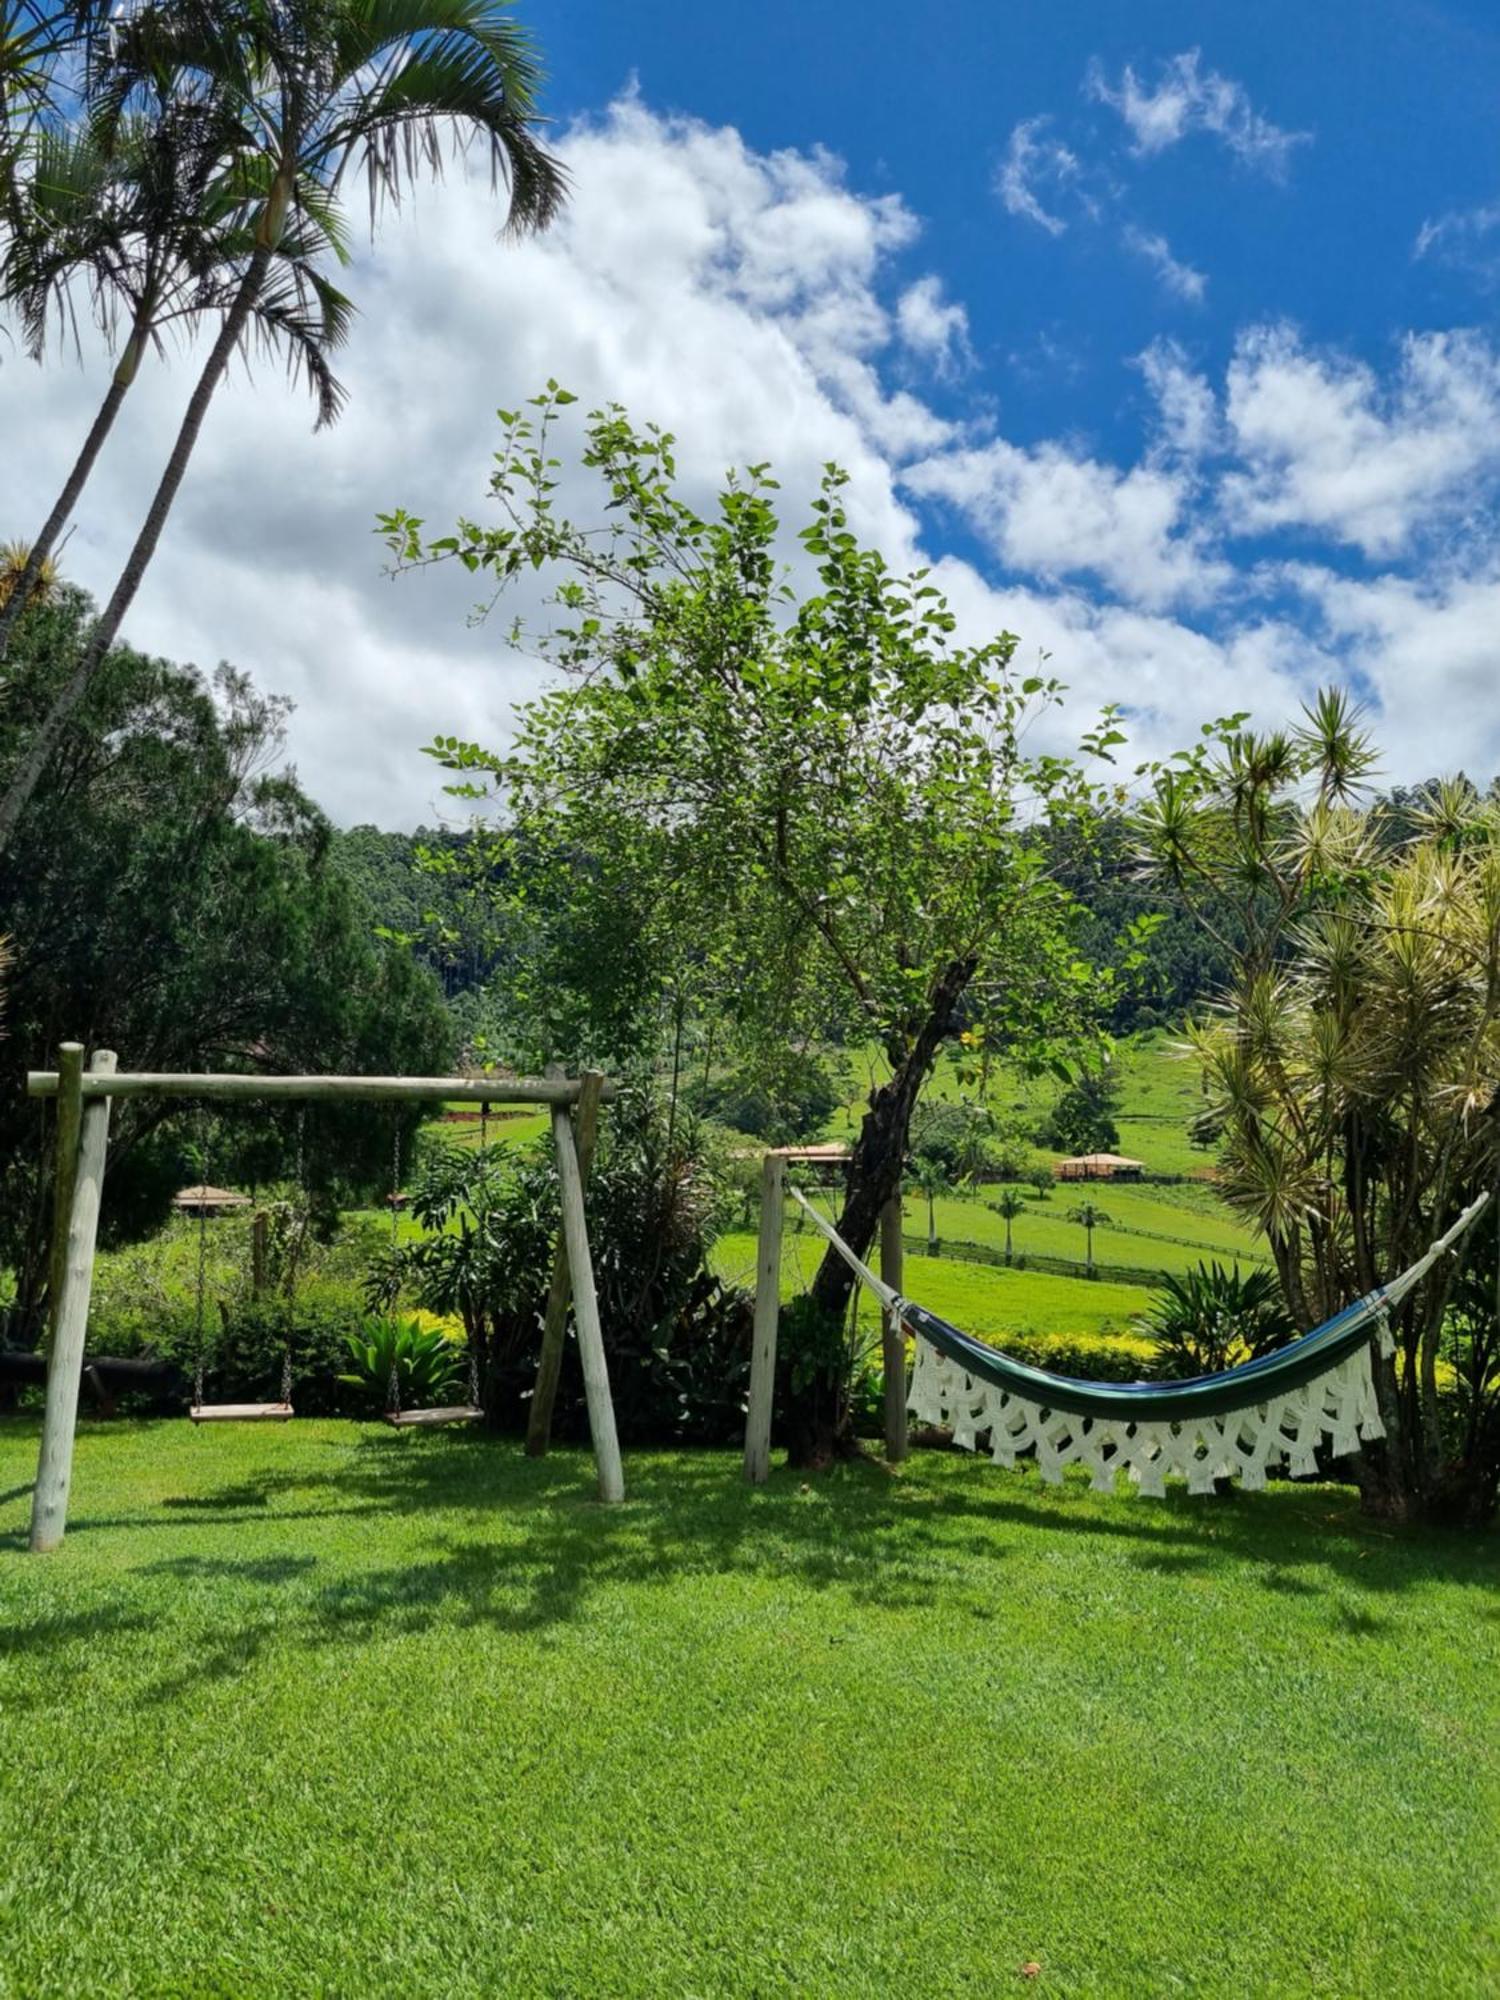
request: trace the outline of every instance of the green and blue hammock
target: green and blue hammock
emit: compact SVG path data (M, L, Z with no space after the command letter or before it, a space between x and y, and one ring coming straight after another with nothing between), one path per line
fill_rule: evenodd
M991 1459L1006 1467L1032 1452L1043 1478L1056 1484L1071 1463L1089 1467L1095 1490L1112 1491L1118 1471L1127 1470L1144 1494L1163 1495L1167 1476L1180 1475L1193 1493L1210 1492L1218 1478L1237 1477L1246 1488L1262 1488L1269 1473L1311 1474L1323 1439L1337 1456L1354 1453L1362 1442L1384 1436L1371 1371L1371 1338L1391 1353L1390 1315L1467 1230L1490 1198L1479 1196L1417 1264L1286 1346L1229 1370L1182 1380L1108 1383L1055 1374L1017 1361L887 1287L797 1189L787 1190L881 1305L915 1335L915 1357L908 1396L909 1410L919 1421L950 1426L955 1444L971 1449L987 1436Z

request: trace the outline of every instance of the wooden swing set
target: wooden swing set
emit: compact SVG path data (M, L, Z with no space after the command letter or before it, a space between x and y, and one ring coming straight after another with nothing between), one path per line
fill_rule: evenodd
M563 1215L544 1322L541 1360L526 1445L532 1455L544 1452L563 1354L568 1306L572 1302L601 1501L613 1504L624 1500L623 1474L586 1225L584 1190L600 1104L616 1094L603 1076L486 1079L120 1072L114 1051L97 1050L86 1070L82 1044L63 1043L57 1070L28 1073L28 1094L57 1100L56 1170L50 1276L51 1318L45 1413L30 1527L31 1551L54 1550L64 1537L112 1102L115 1097L171 1098L205 1102L452 1102L545 1106L549 1108ZM199 1379L191 1415L195 1422L282 1421L293 1414L285 1372L281 1400L275 1404L207 1405ZM450 1410L397 1412L397 1423L421 1425L471 1420L478 1412L477 1387L469 1405Z

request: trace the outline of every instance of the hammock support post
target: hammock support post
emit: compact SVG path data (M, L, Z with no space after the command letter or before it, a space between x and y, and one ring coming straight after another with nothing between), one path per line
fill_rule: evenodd
M562 1191L563 1229L559 1250L571 1279L601 1499L614 1504L624 1498L623 1473L600 1328L584 1210L583 1182L571 1115L576 1105L585 1130L596 1120L598 1104L613 1101L618 1088L594 1072L582 1078L286 1076L207 1072L119 1073L115 1052L99 1049L85 1071L82 1045L67 1042L60 1047L58 1070L28 1072L28 1095L59 1100L52 1256L52 1322L45 1411L30 1530L32 1552L54 1550L64 1538L112 1098L118 1097L230 1102L508 1102L550 1107Z
M780 1278L786 1161L781 1154L767 1153L762 1166L760 1210L752 1356L744 1458L745 1479L753 1485L764 1484L768 1476L780 1295Z
M882 1309L882 1346L884 1433L887 1462L900 1463L908 1454L908 1406L906 1380L905 1334L899 1315L888 1306ZM904 1263L902 1195L899 1187L882 1211L880 1239L880 1275L885 1284L896 1294L903 1293Z

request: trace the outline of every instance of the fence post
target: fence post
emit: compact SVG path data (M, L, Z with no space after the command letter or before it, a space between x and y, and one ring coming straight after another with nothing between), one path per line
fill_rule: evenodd
M768 1152L763 1163L762 1174L753 1342L744 1459L745 1478L752 1484L762 1484L768 1478L780 1299L780 1274L786 1161L781 1156Z
M110 1116L110 1098L100 1097L81 1102L81 1047L64 1044L59 1057L60 1138L70 1128L77 1131L76 1171L54 1222L60 1282L54 1306L43 1431L31 1518L30 1549L38 1554L58 1547L65 1531L76 1424ZM116 1053L99 1049L91 1060L90 1073L104 1075L116 1070ZM74 1098L71 1110L61 1101L65 1090ZM60 1171L58 1189L60 1202L64 1187Z
M882 1310L882 1340L884 1399L884 1422L886 1457L891 1463L900 1463L908 1454L908 1429L904 1330L899 1317L888 1310ZM880 1276L898 1294L902 1293L904 1260L902 1195L899 1188L882 1210L880 1237Z

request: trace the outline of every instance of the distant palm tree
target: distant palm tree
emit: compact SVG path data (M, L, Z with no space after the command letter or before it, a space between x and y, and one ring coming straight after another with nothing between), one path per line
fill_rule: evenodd
M1084 1227L1086 1232L1086 1272L1091 1278L1095 1271L1093 1252L1093 1233L1095 1228L1110 1225L1112 1218L1091 1202L1086 1201L1069 1210L1066 1219Z
M909 1171L910 1182L926 1201L928 1221L928 1253L936 1256L938 1242L935 1224L935 1199L955 1192L946 1164L934 1157L923 1157L914 1161Z
M1012 1221L1026 1210L1026 1202L1015 1188L1007 1188L988 1206L1005 1221L1005 1261L1008 1266L1012 1263Z
M229 157L251 207L249 252L182 421L143 526L84 652L28 746L0 804L0 853L4 852L68 719L81 701L133 601L179 491L211 402L262 295L290 224L315 217L314 199L330 214L349 172L363 169L373 211L383 199L398 202L417 175L440 173L445 141L460 149L477 138L488 156L492 177L508 186L508 226L513 232L545 227L565 198L565 178L531 130L539 75L530 40L501 0L173 0L148 0L117 27L95 106L106 131L112 118L123 120L162 76L171 76L178 94L211 104L236 127ZM109 12L101 0L80 9L96 22Z

